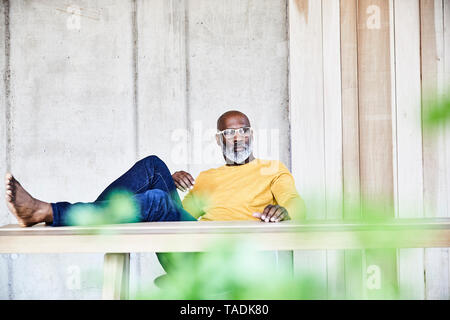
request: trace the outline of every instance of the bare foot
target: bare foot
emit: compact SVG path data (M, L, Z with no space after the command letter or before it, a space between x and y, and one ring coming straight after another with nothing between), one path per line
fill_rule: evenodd
M9 209L16 217L20 225L24 227L28 227L41 222L46 222L50 223L53 221L52 208L50 204L36 199L31 196L10 173L7 173L5 177L6 189L6 201Z

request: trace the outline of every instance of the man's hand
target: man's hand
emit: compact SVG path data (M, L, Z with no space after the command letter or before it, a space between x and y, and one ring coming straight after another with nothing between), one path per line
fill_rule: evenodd
M184 171L176 171L172 176L173 179L175 184L178 189L184 192L193 187L193 185L195 182L194 178L188 173Z
M268 222L277 222L285 220L290 220L290 218L288 214L288 212L285 208L278 205L267 205L264 209L262 213L256 212L252 215L255 217L261 219L261 221Z

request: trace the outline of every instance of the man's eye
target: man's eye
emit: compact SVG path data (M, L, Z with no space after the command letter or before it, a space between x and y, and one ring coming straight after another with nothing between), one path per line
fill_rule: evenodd
M228 136L229 135L234 135L234 130L226 130L225 129L224 134Z

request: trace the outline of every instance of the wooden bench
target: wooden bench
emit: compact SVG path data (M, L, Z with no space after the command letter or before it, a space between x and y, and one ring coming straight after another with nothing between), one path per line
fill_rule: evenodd
M435 219L397 219L371 224L355 221L310 221L303 223L288 221L277 223L266 223L250 221L215 222L166 222L140 223L91 227L48 227L42 224L29 228L23 228L17 225L7 225L0 228L0 253L104 253L103 299L128 299L130 252L189 252L210 250L211 242L229 240L251 241L257 250L298 250L396 248L417 248L450 247L450 218L437 218Z

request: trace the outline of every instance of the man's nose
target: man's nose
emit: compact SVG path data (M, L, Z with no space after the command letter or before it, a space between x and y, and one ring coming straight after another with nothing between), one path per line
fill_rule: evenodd
M236 132L235 136L234 137L234 143L241 143L245 142L245 137L244 137L240 135Z

